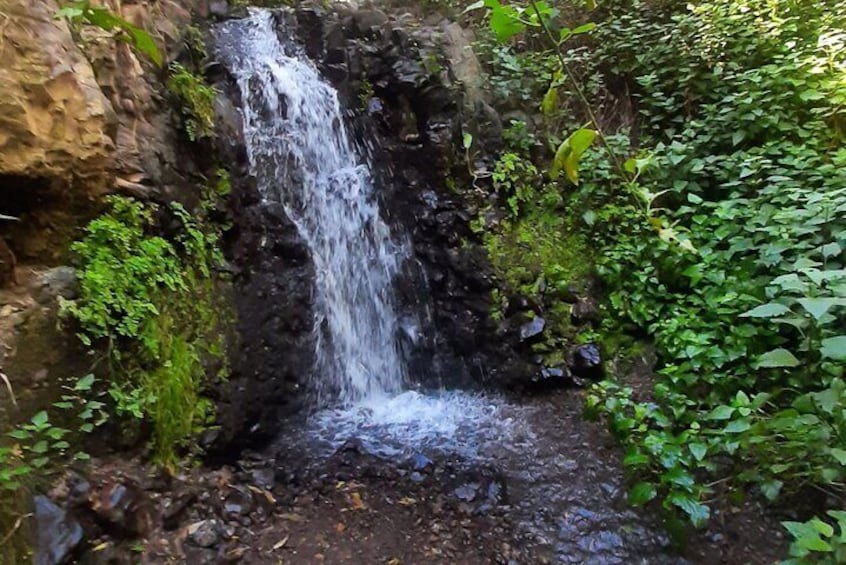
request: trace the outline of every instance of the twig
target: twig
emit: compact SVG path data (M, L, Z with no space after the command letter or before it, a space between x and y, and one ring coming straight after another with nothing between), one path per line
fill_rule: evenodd
M18 406L14 392L12 386L8 377L4 373L0 372L0 379L2 379L6 386L9 392L13 405L17 408Z
M589 118L597 132L598 136L612 161L623 177L628 183L628 176L624 168L616 155L610 145L589 102L576 77L570 68L562 53L558 42L555 38L542 15L535 0L531 0L531 4L540 24L544 30L550 41L555 47L555 51L562 68L567 75Z
M32 517L32 513L19 516L16 521L12 528L0 541L0 546L3 546L15 533L19 529L22 524L24 519Z

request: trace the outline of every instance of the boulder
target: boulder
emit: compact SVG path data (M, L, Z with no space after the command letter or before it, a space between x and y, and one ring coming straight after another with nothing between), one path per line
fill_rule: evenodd
M83 530L79 523L45 496L34 496L36 532L36 543L34 559L35 565L56 565L69 562L74 552L83 539Z
M132 536L143 536L152 529L152 511L150 502L142 489L132 481L126 480L106 479L103 483L92 489L89 495L90 507L100 520L120 533Z
M599 380L603 378L604 374L604 368L600 349L598 345L593 343L577 346L573 353L573 360L571 368L572 373L577 377L582 379Z

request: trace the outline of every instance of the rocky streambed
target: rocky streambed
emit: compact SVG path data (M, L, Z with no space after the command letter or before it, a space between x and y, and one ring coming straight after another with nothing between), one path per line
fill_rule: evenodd
M684 548L673 547L658 516L628 507L618 451L604 429L579 417L580 393L563 391L542 398L510 399L464 393L400 398L404 412L358 414L354 419L337 412L303 423L265 451L244 453L238 461L217 467L200 467L169 474L134 461L107 458L95 462L95 472L85 478L69 473L48 498L37 500L38 555L73 556L81 563L479 563L774 563L780 555L779 545L763 542L774 524L755 520L755 508L719 510L709 530L690 535ZM431 428L407 418L424 407L439 413ZM319 429L324 442L314 436Z

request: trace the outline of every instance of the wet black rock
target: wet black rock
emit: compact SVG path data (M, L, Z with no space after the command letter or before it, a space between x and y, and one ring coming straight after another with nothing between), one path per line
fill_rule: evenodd
M36 529L36 543L34 561L35 565L56 565L68 562L83 539L83 530L79 523L49 499L43 496L35 496L34 500Z
M572 322L577 325L588 324L586 323L596 324L601 321L601 316L598 304L594 298L589 297L580 299L572 306L571 315Z
M229 10L229 4L227 0L211 0L208 5L209 11L210 14L218 18L224 18L228 16Z
M526 387L530 392L544 392L557 389L571 387L575 383L569 369L556 367L543 367L541 370L536 372L532 377L528 379Z
M522 325L519 330L519 338L521 342L533 341L540 337L544 331L546 324L545 320L542 318L537 316L527 323Z
M597 344L592 343L581 345L576 348L573 354L572 373L579 378L593 380L599 380L603 378L604 374L604 370L600 348Z
M227 518L234 518L248 516L254 510L255 506L252 494L248 488L239 486L231 486L224 502L223 509L224 513Z
M431 459L422 454L415 454L411 459L410 463L413 470L418 471L422 471L427 469L431 467L433 463Z
M167 530L172 530L178 528L181 518L185 512L197 499L196 493L192 491L177 492L163 500L162 504L161 513L163 527Z
M150 502L145 492L136 484L129 480L107 480L90 491L89 500L91 509L96 515L99 521L118 533L133 536L143 536L152 529L152 511Z
M261 489L272 490L276 484L275 475L275 470L271 468L260 468L258 469L253 469L250 473L253 484Z
M479 483L469 483L454 489L453 494L460 500L467 502L471 502L475 500L477 495L477 492L480 487Z

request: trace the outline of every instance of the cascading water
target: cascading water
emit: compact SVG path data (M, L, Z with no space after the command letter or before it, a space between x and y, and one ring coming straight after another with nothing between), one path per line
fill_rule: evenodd
M423 393L405 390L404 364L397 342L398 319L393 305L392 284L408 254L407 246L397 243L380 215L372 178L349 139L336 91L329 85L296 46L280 42L273 14L255 9L248 18L220 23L215 32L216 53L237 81L240 92L249 166L267 203L281 203L309 248L316 272L315 297L316 370L313 384L321 409L304 421L292 422L278 442L280 451L290 453L289 461L302 465L310 456L318 461L354 438L374 455L396 458L423 452L458 457L468 463L494 463L507 477L515 521L540 544L551 546L559 562L674 563L663 555L665 540L631 511L620 510L623 474L592 456L590 430L581 427L577 397L562 408L552 404L511 404L495 396L459 392Z
M255 11L248 18L221 25L218 35L218 49L236 79L243 99L244 127L250 167L264 199L282 203L309 248L316 272L316 378L312 385L321 403L334 396L347 405L400 392L406 377L396 338L398 325L392 297L392 283L407 255L405 247L393 241L389 228L380 217L377 198L369 171L355 152L346 130L337 93L319 74L315 67L293 46L280 43L271 12Z

